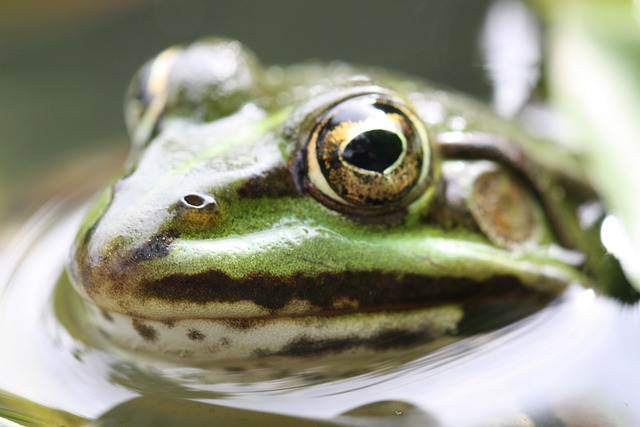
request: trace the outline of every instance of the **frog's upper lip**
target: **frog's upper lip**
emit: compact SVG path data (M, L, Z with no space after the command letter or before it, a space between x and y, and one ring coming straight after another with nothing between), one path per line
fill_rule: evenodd
M338 314L356 311L385 311L416 307L424 307L465 302L480 297L501 297L514 298L546 295L541 300L548 300L549 295L541 294L523 285L520 279L513 275L501 275L482 280L475 280L467 277L441 276L426 277L418 274L399 274L377 270L334 273L323 273L315 275L300 273L284 277L266 273L254 274L241 278L234 278L224 272L211 270L195 274L178 273L156 280L145 280L140 283L140 291L148 298L159 301L182 302L204 305L210 303L221 304L234 304L248 301L265 310L263 314L297 315L305 314L307 309L313 314L323 315ZM226 314L234 318L233 310Z
M337 315L359 311L384 311L452 304L462 304L483 298L544 303L557 296L570 282L582 280L573 270L559 263L540 263L531 257L517 256L482 243L438 237L375 243L345 239L319 227L301 232L298 227L283 226L277 229L221 239L205 240L181 239L159 234L133 249L94 258L81 249L71 270L74 280L83 293L99 307L137 317L158 320L188 318L228 319L312 315ZM275 232L287 241L287 248L271 253L267 250ZM325 245L305 247L310 239Z

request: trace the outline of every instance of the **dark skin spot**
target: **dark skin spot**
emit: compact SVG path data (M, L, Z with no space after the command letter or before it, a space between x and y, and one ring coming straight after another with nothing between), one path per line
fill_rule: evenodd
M173 319L163 320L162 322L166 327L170 329L174 327L175 327L176 323L177 322Z
M246 199L251 198L259 198L266 197L273 198L300 195L296 189L292 177L291 172L285 164L281 166L271 169L265 175L257 175L253 176L244 182L237 190L239 196Z
M206 335L199 331L194 329L189 329L188 333L187 335L190 340L197 341L202 341L205 339Z
M113 322L113 318L109 312L103 309L100 309L101 314L103 318L109 322Z
M152 327L145 324L141 321L137 319L132 319L132 324L134 328L143 339L148 342L153 342L157 340L158 334L156 330Z
M152 237L131 252L128 263L132 264L136 264L142 261L146 261L154 259L162 258L168 255L173 238L167 235L161 234Z

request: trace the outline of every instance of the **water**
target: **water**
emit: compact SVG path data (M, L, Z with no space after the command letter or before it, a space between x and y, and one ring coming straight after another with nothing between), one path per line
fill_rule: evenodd
M429 345L377 354L367 353L322 356L298 359L271 358L258 361L206 366L191 366L165 362L118 350L99 338L82 319L83 305L66 280L64 265L68 250L84 210L59 201L45 206L24 225L0 257L0 417L27 425L157 426L190 425L363 425L372 426L605 425L640 425L640 339L640 305L626 306L577 286L569 289L560 299L533 316L497 331L453 342L436 351Z

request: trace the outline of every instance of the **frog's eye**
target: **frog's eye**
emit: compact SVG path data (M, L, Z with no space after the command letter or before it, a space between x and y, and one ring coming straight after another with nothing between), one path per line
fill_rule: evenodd
M310 193L320 201L331 208L355 215L368 215L392 212L405 207L419 196L430 179L432 155L426 131L414 113L400 101L378 94L367 94L349 98L331 107L322 114L310 133L303 155L306 168L305 184Z
M168 48L144 66L137 74L130 86L125 103L127 124L134 146L145 146L156 133L161 132L162 118L186 118L191 121L211 121L238 111L243 105L254 100L259 94L262 69L253 54L238 42L219 38L212 38L199 41L188 46Z

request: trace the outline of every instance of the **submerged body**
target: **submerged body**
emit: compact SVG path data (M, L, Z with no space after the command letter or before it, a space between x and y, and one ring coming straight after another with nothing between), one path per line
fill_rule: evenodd
M206 40L182 49L169 49L145 66L133 82L127 110L133 148L124 174L107 189L89 215L74 244L69 270L75 288L85 297L92 320L106 336L125 347L164 355L202 359L275 354L302 354L359 347L381 348L478 330L477 319L494 328L541 308L574 282L590 287L594 277L617 271L615 263L603 262L597 219L586 225L578 213L597 210L598 203L573 157L552 145L537 141L470 100L391 73L337 64L263 68L239 43L225 40Z

